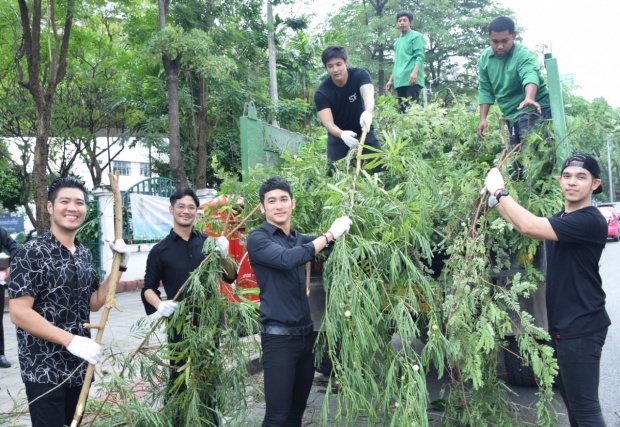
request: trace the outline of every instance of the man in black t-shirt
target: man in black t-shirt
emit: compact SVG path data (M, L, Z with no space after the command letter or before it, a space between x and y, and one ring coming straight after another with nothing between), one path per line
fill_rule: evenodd
M518 204L505 190L503 178L497 167L490 170L485 181L485 189L489 194L489 206L493 207L522 234L535 239L546 240L547 259L546 294L547 312L551 345L555 350L559 368L558 381L561 394L568 411L571 426L605 426L598 396L600 369L600 359L608 328L611 322L605 308L605 296L599 271L599 261L607 239L607 224L605 218L591 203L592 194L602 193L599 165L595 159L585 154L575 153L564 162L559 180L565 199L564 210L550 218L537 217Z
M372 114L374 107L374 87L368 71L360 68L348 68L349 63L346 50L340 46L330 46L322 52L322 60L329 74L320 85L315 94L315 103L320 120L328 131L327 154L330 163L328 175L332 175L333 163L346 157L350 149L359 146L359 137L365 126L368 132L363 145L372 147L381 151L381 145L376 136L372 124ZM364 147L363 154L374 152ZM379 172L381 168L375 168L374 172Z

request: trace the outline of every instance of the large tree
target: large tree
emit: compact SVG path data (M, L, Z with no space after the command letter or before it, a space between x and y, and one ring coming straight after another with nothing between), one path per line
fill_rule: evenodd
M41 234L49 227L49 216L46 211L47 193L47 167L49 155L49 142L52 114L52 107L57 86L65 76L67 64L67 56L75 8L75 0L68 0L60 6L53 0L48 0L44 6L42 0L33 0L30 4L25 0L18 0L23 36L22 52L26 59L27 72L24 76L20 61L16 59L19 75L19 84L28 90L32 96L37 112L36 141L34 154L33 179L36 210L36 231ZM45 36L45 45L41 44L42 35ZM57 21L57 13L64 17Z

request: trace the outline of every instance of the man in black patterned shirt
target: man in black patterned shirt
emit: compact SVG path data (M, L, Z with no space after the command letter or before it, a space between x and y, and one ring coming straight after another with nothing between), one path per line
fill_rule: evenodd
M104 305L107 296L109 276L100 286L96 269L89 251L76 240L76 234L85 219L87 210L87 193L83 183L75 178L60 178L49 186L47 208L51 221L50 230L35 240L27 242L12 259L9 291L11 319L16 326L20 367L29 403L30 414L33 427L59 427L71 424L85 375L87 362L94 364L100 361L102 354L100 345L90 338L90 331L83 326L89 322L89 311L97 311ZM129 249L120 238L111 246L113 251L121 253L121 271L125 271L129 256Z

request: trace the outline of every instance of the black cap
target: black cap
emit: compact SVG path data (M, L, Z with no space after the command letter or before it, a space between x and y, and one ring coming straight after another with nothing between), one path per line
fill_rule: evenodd
M574 153L566 159L563 164L561 172L563 172L566 167L572 166L581 167L587 170L592 174L593 178L600 179L600 168L596 159L586 154L580 153ZM593 194L599 194L603 192L602 183L593 192Z

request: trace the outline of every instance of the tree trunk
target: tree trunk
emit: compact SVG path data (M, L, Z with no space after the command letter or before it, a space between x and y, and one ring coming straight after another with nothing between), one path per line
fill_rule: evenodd
M169 156L171 172L177 188L187 186L187 179L181 152L180 122L179 113L179 72L181 60L180 55L172 61L165 52L162 56L163 63L166 74L166 80L168 92L168 111L169 133Z
M196 162L196 180L195 182L196 188L207 188L207 135L208 127L206 101L206 82L204 78L199 78L198 104L196 140L197 145L196 150L197 155Z
M176 188L187 186L187 178L181 153L180 121L179 116L179 76L182 54L180 53L173 60L168 52L162 52L162 60L166 75L166 80L168 92L168 110L169 132L169 152L170 168ZM159 20L159 28L161 32L166 26L166 21L170 0L158 0Z

